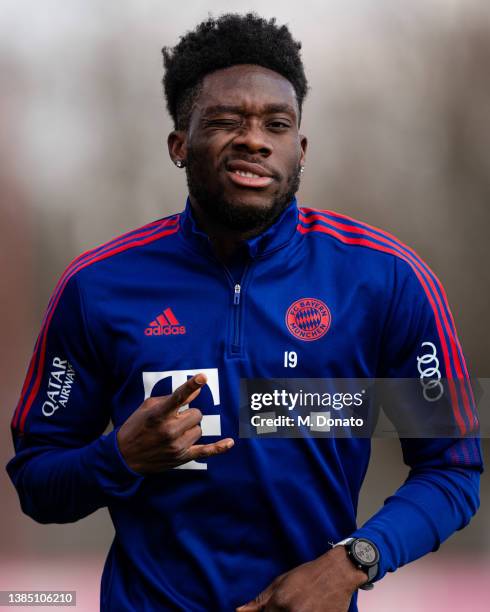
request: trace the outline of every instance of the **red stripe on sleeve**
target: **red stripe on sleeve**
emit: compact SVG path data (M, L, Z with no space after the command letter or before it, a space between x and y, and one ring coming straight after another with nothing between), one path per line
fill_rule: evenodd
M304 208L301 210L314 213L306 217L300 209L300 219L308 224L310 219L323 221L347 232L358 233L370 236L383 242L383 238L378 235L378 232L410 253L398 253L399 257L410 263L410 261L417 266L429 283L434 293L438 305L442 314L444 326L448 334L454 366L456 370L457 378L460 382L460 387L466 415L475 428L478 426L478 421L474 412L471 407L475 403L470 383L469 387L471 400L469 399L464 383L465 379L469 381L469 376L464 357L460 357L462 350L457 335L453 317L447 301L447 296L441 283L432 270L430 275L424 267L424 263L415 251L404 244L393 235L363 222L361 227L354 226L337 222L313 209ZM348 220L359 223L353 218L330 211L324 211L340 219ZM444 299L444 306L442 303L433 281L433 276ZM452 327L449 323L446 314L446 309L450 316ZM385 239L384 243L390 245L389 241ZM446 363L446 371L451 372ZM434 310L434 314L436 317L438 311Z
M394 255L406 261L410 266L416 275L423 288L430 303L435 317L436 325L443 352L444 359L454 414L457 423L461 433L465 434L467 430L464 420L462 417L457 399L457 395L450 364L448 348L436 306L425 281L416 265L410 261L410 259L392 248L375 243L368 239L364 238L351 238L343 235L331 228L321 225L313 224L308 229L298 224L298 231L303 234L313 231L329 234L347 244L364 246ZM472 422L472 415L471 410L468 414L467 398L466 397L465 409L470 418L470 422Z
M58 293L56 298L48 309L42 329L35 348L35 352L32 358L26 380L23 386L22 394L13 417L12 423L13 427L17 427L17 422L21 433L24 427L26 418L39 389L44 368L46 348L47 334L52 318L64 288L72 276L80 270L94 263L131 248L144 245L169 235L176 233L180 229L178 225L167 230L168 223L163 222L161 231L145 238L139 238L123 245L117 246L106 252L88 261L80 261L79 265L70 266L70 272L64 275L57 286ZM37 352L39 350L39 360L35 382L22 410L23 397L26 392L34 372L34 365Z

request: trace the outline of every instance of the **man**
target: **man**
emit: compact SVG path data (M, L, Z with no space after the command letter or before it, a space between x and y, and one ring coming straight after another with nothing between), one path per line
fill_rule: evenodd
M466 435L476 430L476 418L464 360L441 285L419 257L389 234L332 212L298 207L295 196L305 161L307 139L298 132L307 84L298 49L287 28L250 14L209 19L184 37L173 50L164 49L166 99L176 129L168 137L170 158L188 174L189 198L184 212L149 224L78 257L63 274L51 298L12 424L17 454L7 466L25 512L39 522L71 522L107 505L117 531L102 577L101 608L105 610L266 611L356 611L356 591L439 546L452 532L466 525L477 508L481 456L477 439ZM356 506L370 451L369 438L244 439L238 436L238 391L241 378L424 378L417 366L425 360L427 342L434 349L431 366L439 378L450 380L452 416L461 436L439 439L401 439L405 461L412 469L406 482L362 528L356 528ZM111 420L115 430L103 434Z

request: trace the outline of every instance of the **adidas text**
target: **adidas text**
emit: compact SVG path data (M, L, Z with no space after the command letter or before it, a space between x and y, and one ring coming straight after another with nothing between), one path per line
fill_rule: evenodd
M176 335L185 334L186 330L185 326L173 326L167 325L169 326L161 326L149 327L145 329L145 335L149 336L172 335Z

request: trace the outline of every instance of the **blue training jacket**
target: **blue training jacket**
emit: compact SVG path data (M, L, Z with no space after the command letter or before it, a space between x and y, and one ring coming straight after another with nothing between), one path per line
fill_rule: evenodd
M24 512L40 523L71 523L107 505L116 530L102 578L101 609L120 612L167 610L229 612L252 599L279 575L328 551L330 544L353 534L375 541L382 555L377 579L434 549L454 531L465 526L477 509L481 456L478 438L401 439L404 460L411 469L406 481L362 528L356 527L356 506L370 457L370 440L357 438L247 439L238 437L238 394L240 378L419 378L418 359L423 341L432 343L440 375L449 380L454 421L463 435L476 431L476 414L464 359L443 289L431 270L414 252L387 233L334 212L300 208L295 199L271 228L246 243L246 259L227 269L214 256L208 237L197 228L188 201L184 212L151 223L81 255L67 267L50 299L12 424L16 454L7 467ZM116 430L149 395L166 395L199 370L206 373L209 381L193 404L203 412L203 443L232 436L236 445L227 453L151 476L140 476L126 465L116 444ZM297 353L296 368L286 368L285 351ZM349 611L357 609L355 595ZM104 436L110 422L115 428Z

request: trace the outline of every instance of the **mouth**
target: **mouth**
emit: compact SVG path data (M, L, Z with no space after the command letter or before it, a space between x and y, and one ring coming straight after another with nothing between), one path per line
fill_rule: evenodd
M240 160L230 161L226 166L226 169L228 176L233 183L241 187L252 188L264 188L269 186L274 180L274 178L268 170L259 164L247 162Z

